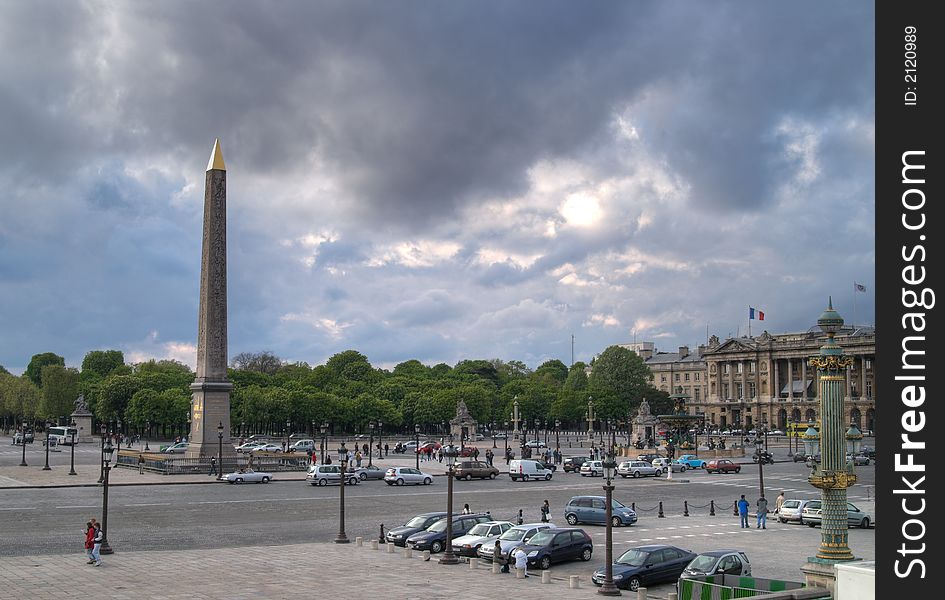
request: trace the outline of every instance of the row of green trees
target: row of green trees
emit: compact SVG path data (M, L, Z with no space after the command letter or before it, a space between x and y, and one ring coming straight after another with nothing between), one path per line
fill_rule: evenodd
M354 350L340 352L314 368L305 363L285 363L269 352L240 354L234 358L228 376L235 386L231 394L231 417L233 430L281 433L288 421L293 431L312 431L312 424L329 423L333 431L364 432L371 421L383 421L385 431L412 430L415 423L429 431L454 418L458 401L463 400L477 422L504 427L517 398L521 417L531 426L537 418L552 424L557 418L564 428L583 428L588 399L592 397L597 418L623 421L635 412L644 396L657 414L672 408L667 395L650 386L650 371L637 354L618 346L610 346L591 362L590 376L586 364L579 361L569 368L559 360L549 360L532 371L521 361L464 360L451 367L443 363L429 367L416 360L404 361L390 371L373 367L366 356ZM190 413L192 370L184 364L166 359L128 365L118 350L97 350L87 353L79 370L66 367L63 358L53 353L35 354L23 376L15 377L0 367L0 408L5 422L59 420L72 413L76 397L81 393L100 421L119 420L140 432L146 424L164 429L185 427Z

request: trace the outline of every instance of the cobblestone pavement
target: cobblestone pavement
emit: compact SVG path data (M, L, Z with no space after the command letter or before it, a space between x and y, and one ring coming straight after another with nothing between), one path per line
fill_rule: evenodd
M349 544L313 544L168 552L118 552L104 557L102 567L87 566L84 554L0 558L0 600L60 600L64 598L141 599L169 600L178 599L269 599L332 595L352 600L380 595L392 599L437 599L492 600L512 595L518 600L558 598L564 599L591 598L597 589L585 578L579 589L569 589L568 578L552 576L552 583L542 584L539 572L526 579L516 579L514 574L491 574L491 565L480 565L474 572L468 564L440 565L435 559L425 562L416 552L411 559L404 558L402 548L388 555L384 546L372 551L368 541L360 548L353 541Z

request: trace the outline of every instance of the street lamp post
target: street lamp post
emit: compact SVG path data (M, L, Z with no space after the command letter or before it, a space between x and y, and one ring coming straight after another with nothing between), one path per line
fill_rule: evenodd
M446 530L445 550L445 554L439 561L440 564L457 564L459 561L453 553L452 546L452 529L453 507L453 487L454 467L456 459L460 452L453 444L449 444L446 448L443 449L443 454L446 458L448 469L448 476Z
M493 421L491 422L490 423L490 430L493 441L493 449L497 449L496 435L495 428L495 422Z
M852 457L852 464L855 470L856 462L856 456L859 452L863 435L857 427L855 422L851 422L849 429L846 432L845 436L847 444L847 451Z
M347 450L343 440L339 449L340 488L340 502L339 525L339 531L333 543L350 543L345 533L345 502L344 498L345 482L347 474Z
M51 470L49 463L49 429L52 425L50 421L46 419L45 423L46 435L46 440L45 444L46 448L45 457L45 465L42 470Z
M556 449L560 450L560 443L559 430L561 423L560 419L556 419L554 423L555 429Z
M108 512L108 475L111 468L109 464L114 449L109 441L103 446L102 455L102 461L104 473L103 484L103 498L102 541L100 551L101 554L112 554L113 550L108 543L107 536Z
M419 439L420 425L415 423L415 456L416 467L419 471L419 460L420 456L419 447Z
M287 453L289 446L291 430L291 421L287 419L285 428L286 440L285 450Z
M375 424L372 420L369 424L370 435L369 436L369 467L373 465L373 449L374 447L373 442L374 436Z
M612 483L615 473L616 463L612 445L603 463L604 475L607 483L603 486L606 496L606 506L605 513L606 517L605 548L606 552L605 563L605 577L601 587L598 591L599 595L616 596L623 595L614 583L613 576L613 544L612 533L613 529L612 494L614 487Z
M326 434L328 430L329 426L327 422L323 422L320 427L321 439L321 463L322 465L326 464L325 459L328 450L327 445Z
M377 424L378 430L378 449L379 459L383 458L382 451L382 441L383 421L378 420Z
M756 435L755 440L757 462L759 466L759 488L761 497L765 497L764 488L763 472L764 458L764 444L761 436Z
M223 461L222 444L224 428L222 421L220 421L217 428L218 434L218 468L217 479L222 481L223 475Z
M116 448L116 452L120 453L120 448L122 436L122 423L120 419L116 419L116 429L115 434L117 447ZM117 458L116 463L117 465Z
M21 438L22 454L22 458L21 462L19 466L28 466L25 459L26 439L26 431L28 424L25 420L21 427Z
M70 428L69 432L71 440L70 453L70 470L69 475L77 475L77 474L74 468L74 455L75 443L76 429L77 425L74 419L72 419L69 426Z
M101 440L101 448L100 473L100 477L96 483L104 483L104 451L106 439L107 428L104 422L100 424Z
M150 432L150 422L148 419L146 422L146 427L145 444L144 451L147 452L149 451L149 444L148 444Z
M504 434L505 432L504 441L504 448L505 456L508 456L508 439L509 425L509 421L504 421Z

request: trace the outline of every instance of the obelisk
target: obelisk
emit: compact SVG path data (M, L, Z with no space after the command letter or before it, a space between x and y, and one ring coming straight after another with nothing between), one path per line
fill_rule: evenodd
M223 425L222 450L225 459L236 455L230 440L230 392L233 386L227 378L227 267L226 244L226 171L218 138L214 145L206 171L198 330L197 360L195 381L191 385L192 394L191 429L186 457L207 458L218 455L220 449L219 424Z

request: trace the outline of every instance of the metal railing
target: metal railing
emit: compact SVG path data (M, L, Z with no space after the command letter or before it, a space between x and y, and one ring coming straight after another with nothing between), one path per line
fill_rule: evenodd
M120 451L116 466L122 468L140 469L144 471L166 474L207 474L211 467L210 457L196 458L156 453L144 453ZM230 469L234 470L251 466L256 470L275 472L288 472L305 471L311 463L310 458L304 454L294 456L281 454L265 454L228 456L223 458L224 473Z

